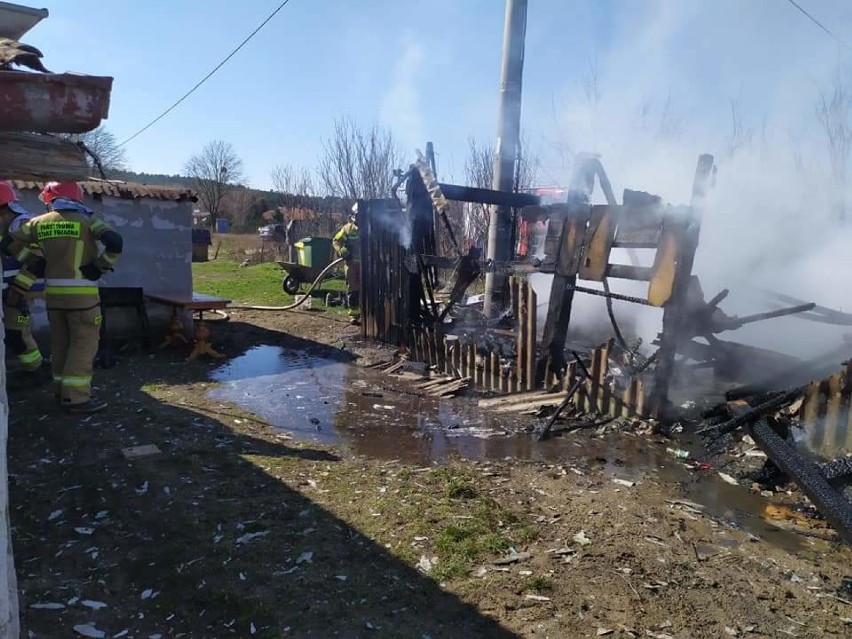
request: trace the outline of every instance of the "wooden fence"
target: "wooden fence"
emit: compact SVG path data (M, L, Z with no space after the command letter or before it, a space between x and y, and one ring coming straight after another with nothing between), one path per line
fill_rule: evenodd
M423 362L442 376L435 384L446 384L449 379L458 380L458 389L469 385L480 391L506 395L517 394L517 406L527 409L531 403L554 403L547 398L562 397L580 373L577 362L571 362L563 379L558 382L552 376L543 383L536 383L536 366L538 349L537 332L537 296L529 282L518 278L510 278L510 288L513 313L517 320L514 331L493 331L496 342L483 351L474 338L457 335L446 335L438 328L412 328L409 341L409 357L414 361ZM573 401L578 410L616 417L646 416L644 382L638 377L628 379L625 388L620 388L609 372L609 354L612 347L610 342L592 351L588 368L591 378L586 378L573 395ZM501 352L509 343L515 346L509 356Z
M799 414L806 433L806 444L813 452L826 457L833 458L852 451L852 362L848 362L844 370L836 373L823 380L812 381L806 388L802 405Z

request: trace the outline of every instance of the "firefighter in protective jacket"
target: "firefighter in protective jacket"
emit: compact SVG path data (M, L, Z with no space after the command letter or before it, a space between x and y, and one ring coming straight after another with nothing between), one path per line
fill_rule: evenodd
M92 219L93 210L82 203L83 193L79 184L50 182L44 187L41 197L49 212L32 219L10 234L14 240L13 253L22 263L35 262L28 245L36 243L43 256L45 277L45 294L52 339L52 357L55 392L65 410L72 413L90 413L104 409L107 403L91 396L91 387L93 361L98 349L101 318L99 291L97 282L106 271L112 271L123 250L123 238L103 221ZM22 272L12 285L26 292L34 282ZM105 247L100 255L97 241Z
M40 275L27 270L16 258L5 253L2 257L3 263L3 283L2 288L3 312L6 348L15 355L24 371L32 373L40 370L43 360L42 355L31 331L31 318L26 297L13 291L9 287L14 278L22 272L34 282ZM0 180L0 233L4 238L32 217L17 200L17 196L11 184Z
M358 206L357 202L352 208L353 213L347 223L343 225L333 238L333 246L339 257L343 257L345 264L345 276L347 287L347 305L351 323L357 326L360 322L360 246L358 226Z

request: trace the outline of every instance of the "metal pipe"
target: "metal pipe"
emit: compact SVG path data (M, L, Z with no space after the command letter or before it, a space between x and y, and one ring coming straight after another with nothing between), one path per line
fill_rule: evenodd
M522 84L527 8L527 0L507 0L505 16L497 142L492 188L499 191L512 192L519 148ZM499 206L490 211L487 257L493 261L502 262L508 261L512 254L512 212L508 206ZM486 317L492 317L498 314L505 301L507 278L505 273L489 272L486 276L486 285L484 311Z

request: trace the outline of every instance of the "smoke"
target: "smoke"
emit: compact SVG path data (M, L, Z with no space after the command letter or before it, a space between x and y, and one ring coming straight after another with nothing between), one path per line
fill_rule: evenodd
M382 123L396 134L404 149L411 150L422 145L426 139L424 121L421 110L417 82L425 61L424 49L418 42L408 39L404 44L400 55L394 65L389 88L382 99L380 112Z
M397 209L384 206L373 207L371 212L372 218L374 223L379 225L385 229L394 232L397 236L399 245L406 250L411 249L413 228L411 216L404 210Z
M700 278L707 300L725 287L732 291L721 307L728 313L743 315L773 308L762 292L768 288L831 307L852 310L852 250L852 209L846 222L836 219L851 193L833 174L825 133L816 115L822 93L831 96L836 86L852 88L852 76L838 67L837 44L777 3L721 1L713 3L645 3L639 13L627 9L609 51L588 56L595 64L577 64L578 75L555 100L555 109L525 108L527 118L551 118L546 137L552 151L544 161L546 171L568 181L570 163L562 160L578 150L598 152L619 200L624 187L652 192L671 204L688 204L698 155L707 151L715 156L718 168L716 184L707 201L694 271ZM774 319L720 336L800 356L820 354L842 339L845 330L792 318ZM615 302L618 319L631 323L648 344L661 328L662 311ZM580 322L608 325L603 300L577 297L574 316ZM613 281L613 290L634 295L646 295L648 284ZM826 19L844 21L825 6ZM594 202L604 201L598 191Z

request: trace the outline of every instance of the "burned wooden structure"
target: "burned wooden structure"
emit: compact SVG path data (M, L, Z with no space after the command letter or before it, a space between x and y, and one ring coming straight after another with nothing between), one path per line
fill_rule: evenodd
M391 199L363 202L361 232L364 337L404 346L413 358L426 362L442 374L470 380L472 386L500 394L571 388L576 379L576 366L569 365L566 347L575 296L594 295L605 298L615 338L615 349L626 363L619 380L585 379L575 392L580 403L585 395L622 399L624 388L641 389L641 410L630 408L634 413L665 420L670 416L669 390L679 365L688 360L728 369L755 352L743 346L719 340L715 335L753 321L811 310L814 305L799 305L745 318L729 317L717 308L727 291L706 302L692 268L700 233L703 204L715 173L713 156L703 154L698 160L690 205L668 206L657 196L627 190L619 204L598 159L589 155L577 167L566 202L543 206L537 196L464 187L438 182L430 147L397 182L406 186L404 203L393 193ZM458 244L447 216L451 200L514 207L519 222L548 221L543 256L519 250L511 261L497 264ZM613 299L662 309L662 326L656 341L657 351L649 359L631 350L620 331L612 309ZM496 270L510 274L512 283L503 299L512 300L496 317L479 316L476 322L455 321L453 312L472 283L482 274ZM538 300L526 278L533 273L553 275L548 301ZM641 294L627 295L610 291L611 280L629 281L645 287ZM447 235L451 253L437 256L437 235ZM591 195L597 183L604 194L607 204L591 204ZM593 406L603 413L624 411L617 403ZM549 312L540 328L537 307L546 304ZM444 283L444 297L437 293ZM594 354L587 363L594 366Z

